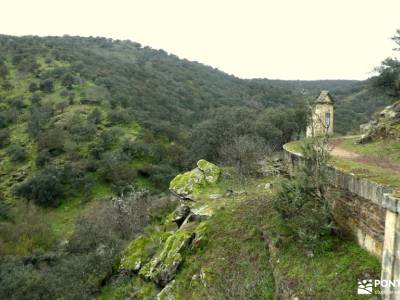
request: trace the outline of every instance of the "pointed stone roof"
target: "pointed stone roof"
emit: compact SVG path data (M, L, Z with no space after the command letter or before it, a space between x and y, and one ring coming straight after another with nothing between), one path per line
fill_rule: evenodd
M334 99L333 98L330 94L328 90L323 90L315 101L314 103L317 104L317 103L322 104L332 104L334 103Z

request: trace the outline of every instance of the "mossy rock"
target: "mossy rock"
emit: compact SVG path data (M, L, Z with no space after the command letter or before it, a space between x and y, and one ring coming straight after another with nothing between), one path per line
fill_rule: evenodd
M202 159L197 162L197 164L198 168L204 173L205 179L208 183L213 184L217 182L221 173L221 169L217 166L214 164L207 161L203 159Z
M221 171L219 167L205 160L200 160L196 163L198 167L186 173L177 175L170 183L170 190L177 194L181 196L187 196L194 195L198 194L201 190L203 188L218 181Z
M195 237L192 242L192 246L196 248L201 248L207 244L208 240L209 226L210 228L209 222L205 221L200 223L195 230Z
M120 264L120 269L125 270L137 272L144 265L149 262L151 257L155 252L167 239L172 233L166 232L155 232L151 234L144 236L141 235L131 242L125 251Z
M196 208L193 208L191 213L199 219L202 220L207 219L213 216L214 212L214 209L209 205L206 204Z
M149 255L150 255L149 251L146 251L149 245L152 241L149 237L141 236L132 241L126 250L121 260L120 269L132 271L138 271L144 263L146 263L149 259Z
M186 228L187 225L194 222L198 223L207 220L213 216L214 212L213 208L212 208L208 205L206 204L200 207L194 208L193 208L189 215L187 217L182 224L182 228Z
M181 174L177 175L170 183L170 189L177 194L183 196L188 196L192 194L197 194L203 186L205 188L206 182L205 177L203 173L199 168L196 168L191 171Z
M146 283L141 283L140 288L135 292L133 297L132 297L128 299L137 299L150 300L155 298L160 292L159 293L159 289L154 283L148 282Z
M193 232L184 230L178 230L166 240L163 248L140 270L139 274L145 278L151 280L159 285L164 286L170 282L175 276L177 270L183 259L181 254L184 249L188 246L193 238L194 234Z
M164 287L158 295L157 294L156 300L174 300L176 299L173 293L173 288L175 283L175 279L168 284L168 285Z

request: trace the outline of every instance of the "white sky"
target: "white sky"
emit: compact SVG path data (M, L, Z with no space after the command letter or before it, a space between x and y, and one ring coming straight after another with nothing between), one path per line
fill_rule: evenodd
M371 75L371 71L386 57L395 55L392 49L395 45L390 38L400 26L400 0L196 0L13 0L0 0L0 33L15 35L59 35L102 36L123 39L130 39L155 48L161 48L180 57L201 62L242 78L251 78L260 77L286 79L364 79Z

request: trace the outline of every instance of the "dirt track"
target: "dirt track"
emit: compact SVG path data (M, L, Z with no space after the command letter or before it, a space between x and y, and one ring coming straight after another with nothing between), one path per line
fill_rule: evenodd
M333 140L331 143L332 148L331 155L334 156L352 160L356 162L378 167L385 168L400 174L400 163L384 158L385 157L370 156L357 153L347 150L341 147L343 140Z

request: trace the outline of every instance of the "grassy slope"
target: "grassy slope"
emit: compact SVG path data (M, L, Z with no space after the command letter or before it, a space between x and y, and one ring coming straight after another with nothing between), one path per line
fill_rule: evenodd
M30 100L31 94L28 90L29 83L33 80L32 74L26 75L19 72L10 64L8 64L10 72L8 79L15 88L9 92L0 89L0 95L9 98L20 96L25 98L23 113L19 117L14 124L8 127L11 131L11 141L10 145L15 144L21 145L28 151L28 158L23 162L13 163L7 154L8 146L0 150L0 189L4 195L6 200L11 206L15 205L17 200L12 196L12 190L13 186L16 182L15 178L33 174L37 169L35 164L36 152L36 146L29 137L27 133L27 126L26 115L30 106ZM48 221L50 226L57 237L63 237L73 231L73 224L78 214L91 205L91 201L95 199L101 199L112 194L110 186L102 181L94 174L92 174L93 184L89 193L83 192L77 192L65 199L59 207L55 208L41 210L42 217ZM102 113L104 118L109 108L107 104L91 105L83 105L79 103L80 96L89 89L96 85L89 81L83 81L79 85L75 85L71 92L75 93L75 99L74 103L56 114L57 122L63 122L67 120L75 114L83 116L87 115L97 107ZM137 123L133 122L129 124L112 126L120 129L121 133L119 141L127 138L131 139L135 139L141 128ZM54 92L50 94L43 93L42 102L56 104L64 99L60 94L63 88L58 80L55 83ZM38 62L42 70L51 70L57 67L68 67L65 63L55 60L48 64L42 58L38 58ZM89 142L79 142L75 146L79 155L86 156ZM103 130L110 128L110 125L105 119L97 127L96 137L100 135ZM67 153L63 153L55 159L56 163L61 165L68 160ZM140 186L151 187L150 183L144 178L139 177L136 184ZM22 212L17 209L14 211L17 220L24 217ZM115 147L119 146L118 142Z
M198 247L190 247L184 254L184 262L178 271L173 291L176 299L273 299L277 287L281 287L289 284L292 296L309 297L313 299L356 299L356 291L357 279L366 273L379 278L380 270L380 263L354 242L331 237L335 246L329 251L308 257L298 244L294 241L281 242L287 238L281 222L270 205L271 191L265 189L259 185L271 181L271 177L257 180L250 180L240 185L242 189L247 191L247 195L233 198L224 197L216 200L209 200L210 194L223 193L226 188L238 189L239 184L224 180L218 187L204 191L200 200L219 207L212 218L206 222L206 238ZM131 294L133 290L139 290L138 299L153 299L155 292L154 287L135 277L110 284L103 289L98 299L124 299ZM270 253L268 244L274 244L274 252Z
M350 151L370 156L379 157L383 157L400 163L400 140L380 140L365 144L356 144L356 138L351 138L347 139L344 139L340 146Z

